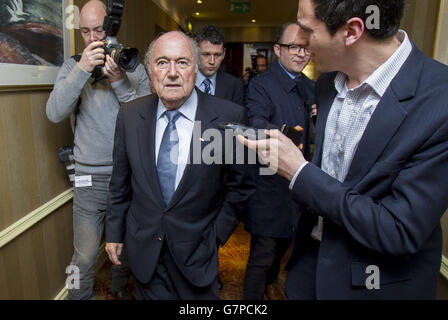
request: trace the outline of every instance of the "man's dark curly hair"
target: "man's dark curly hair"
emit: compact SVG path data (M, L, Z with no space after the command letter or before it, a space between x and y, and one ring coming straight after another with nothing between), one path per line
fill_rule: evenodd
M316 18L322 21L326 24L327 28L331 35L334 35L338 29L344 25L348 20L354 17L361 18L365 23L371 13L366 13L366 9L371 5L378 6L380 14L380 25L379 29L371 28L366 28L366 32L372 37L380 40L387 39L396 34L399 28L403 15L405 4L405 0L312 0L315 5L315 14Z
M213 44L216 45L223 44L224 47L225 45L225 40L224 36L222 32L217 26L213 25L208 25L199 30L199 31L196 35L196 40L199 45L202 41L208 41Z

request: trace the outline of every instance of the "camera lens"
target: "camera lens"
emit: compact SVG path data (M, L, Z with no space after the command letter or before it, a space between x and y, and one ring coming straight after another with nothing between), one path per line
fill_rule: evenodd
M139 62L140 59L138 50L135 48L124 48L119 51L114 57L114 59L118 66L122 69L126 71L132 72L135 71L136 67L138 66Z

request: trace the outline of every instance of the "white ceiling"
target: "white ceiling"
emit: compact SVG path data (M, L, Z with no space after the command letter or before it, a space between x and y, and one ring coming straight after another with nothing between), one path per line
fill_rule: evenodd
M197 0L152 0L174 19L180 25L184 26L188 18L193 24L198 23L200 24L211 23L221 26L278 26L286 22L295 21L297 12L298 0L232 0L238 2L242 2L251 1L251 9L249 13L244 14L230 13L229 8L229 0L202 0L202 4L197 4ZM256 19L256 23L251 22L252 19ZM199 12L199 16L194 15Z

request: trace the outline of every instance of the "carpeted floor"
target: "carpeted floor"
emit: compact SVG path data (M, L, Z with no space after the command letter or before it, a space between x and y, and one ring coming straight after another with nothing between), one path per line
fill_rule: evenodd
M244 226L240 224L235 231L226 244L220 249L219 254L220 269L219 271L220 277L223 283L223 288L220 292L221 298L225 300L241 300L243 291L245 270L250 248L250 235L244 230ZM107 262L100 271L96 274L95 286L94 290L96 299L103 300L109 300L114 299L110 293L110 286L111 282L110 277L110 262ZM283 269L288 253L282 260L282 270L275 285L279 292L283 292L284 282L287 273ZM284 299L283 295L278 294L272 298L276 300L280 300ZM134 286L131 280L130 287L135 296Z

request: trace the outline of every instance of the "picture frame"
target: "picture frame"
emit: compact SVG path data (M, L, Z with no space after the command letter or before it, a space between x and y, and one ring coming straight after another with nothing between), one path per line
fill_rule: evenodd
M448 37L445 35L448 34L448 0L440 0L438 21L437 23L435 40L433 57L440 62L448 65Z
M14 91L19 90L42 89L51 88L54 84L60 66L30 65L26 64L0 63L0 91ZM70 28L66 27L77 19L75 15L79 14L76 7L73 4L73 0L61 0L62 20L63 50L63 56L64 60L73 55L74 49L74 27Z

